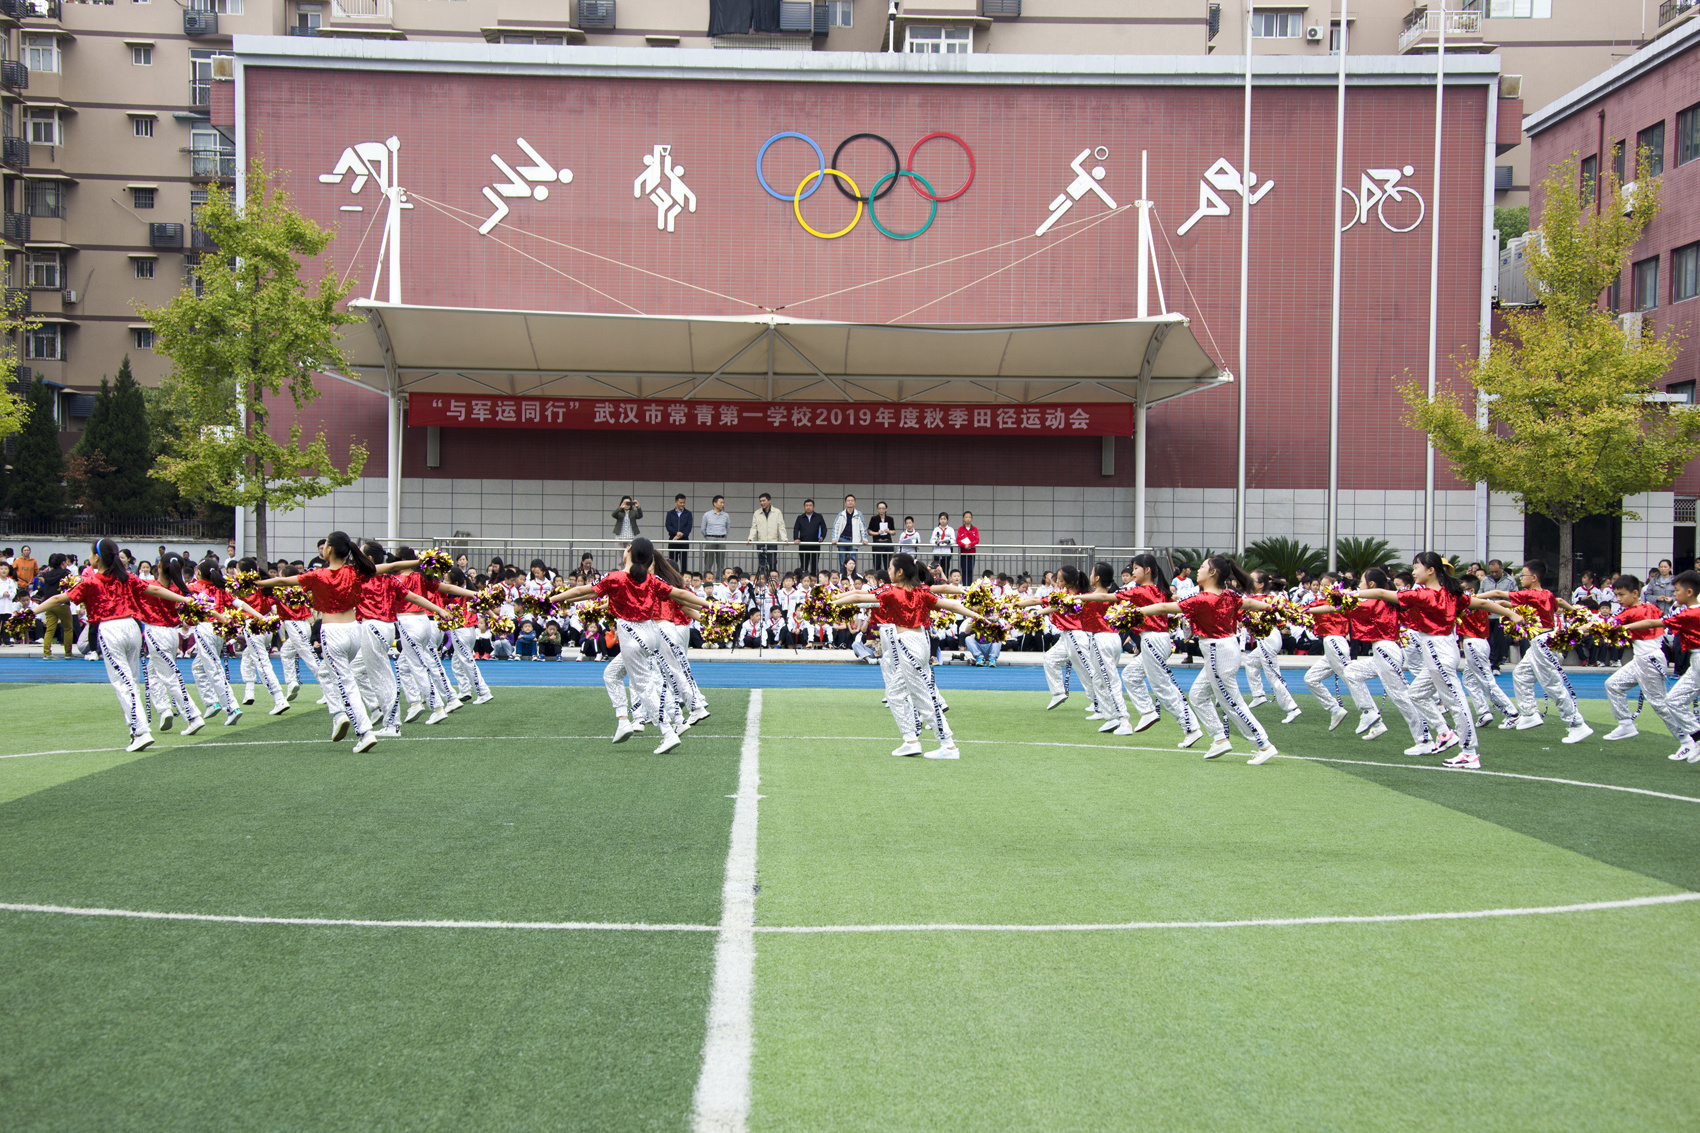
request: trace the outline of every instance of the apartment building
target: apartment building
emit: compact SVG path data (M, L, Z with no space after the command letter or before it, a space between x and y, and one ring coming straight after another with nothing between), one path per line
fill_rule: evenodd
M63 386L63 425L73 433L90 407L89 391L128 353L140 381L155 382L166 368L136 307L163 303L191 277L203 237L194 225L195 208L213 186L233 184L235 146L207 115L213 62L240 35L667 49L702 48L949 54L1235 55L1242 52L1248 17L1256 54L1325 56L1338 45L1338 0L1299 2L1176 0L553 0L193 0L187 5L150 0L86 3L61 0L0 0L0 122L8 285L25 293L38 324L19 351L31 374ZM1659 28L1690 15L1688 0L1453 0L1463 9L1445 17L1448 51L1500 53L1502 74L1522 75L1524 103L1536 106L1604 70ZM1352 54L1412 55L1434 51L1440 37L1441 14L1411 0L1363 0L1351 4ZM1527 146L1502 137L1497 203L1519 203L1529 183Z

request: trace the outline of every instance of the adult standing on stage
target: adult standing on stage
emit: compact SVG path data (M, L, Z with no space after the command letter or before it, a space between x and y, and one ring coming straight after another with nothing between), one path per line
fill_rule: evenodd
M763 574L777 569L779 544L783 536L783 515L773 507L771 495L765 492L759 495L759 505L752 517L752 521L746 543L754 543L757 551L757 571Z
M686 506L686 496L681 493L676 495L674 509L667 514L666 529L668 540L668 559L681 572L687 570L689 538L694 528L694 515Z
M865 516L858 510L855 495L846 495L843 509L835 519L832 534L832 541L837 545L839 570L842 572L847 561L853 559L857 552L857 547L868 542L868 529Z
M824 517L816 511L814 501L810 499L804 502L803 511L796 519L793 529L793 540L798 549L800 557L800 570L802 574L814 574L818 572L820 547L826 536L826 525Z
M632 496L622 496L620 503L611 513L613 520L613 536L624 544L628 544L640 534L638 522L644 514L641 506Z
M707 577L713 579L724 570L725 560L724 545L730 535L730 516L725 510L725 496L715 495L712 501L712 510L704 515L700 533L705 544L704 555L704 570Z
M886 501L879 501L876 506L876 514L869 521L868 529L873 548L873 559L872 566L875 571L888 568L893 552L893 541L900 528L898 521L889 513Z

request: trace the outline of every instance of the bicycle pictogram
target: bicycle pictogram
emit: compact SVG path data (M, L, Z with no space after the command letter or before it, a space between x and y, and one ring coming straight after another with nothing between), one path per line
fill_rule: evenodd
M1404 179L1414 175L1414 166L1407 165L1402 168L1369 169L1361 175L1359 193L1354 193L1343 185L1340 190L1350 201L1341 229L1343 233L1359 223L1368 225L1372 207L1376 217L1388 231L1405 234L1419 227L1426 215L1426 203L1418 190L1413 186L1402 183ZM1409 219L1411 206L1404 203L1408 198L1415 201L1415 219ZM1390 219L1387 209L1389 201L1398 206Z

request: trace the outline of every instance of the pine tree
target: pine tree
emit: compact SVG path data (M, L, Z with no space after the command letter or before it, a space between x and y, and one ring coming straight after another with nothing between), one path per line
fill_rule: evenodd
M121 363L115 383L103 378L85 432L74 450L73 470L83 505L103 519L134 519L150 513L156 492L150 480L153 458L145 403L140 387L134 382L127 354Z
M66 468L53 411L54 393L39 379L31 384L28 396L26 421L17 438L8 503L17 518L27 523L44 523L58 519L65 507L64 477Z

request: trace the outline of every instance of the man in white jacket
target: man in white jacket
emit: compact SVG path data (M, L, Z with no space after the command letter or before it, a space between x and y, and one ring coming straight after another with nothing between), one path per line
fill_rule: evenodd
M855 495L846 495L844 502L844 508L835 518L832 530L832 541L837 545L839 568L842 572L847 561L856 557L858 547L868 543L868 530L865 516L857 508Z

